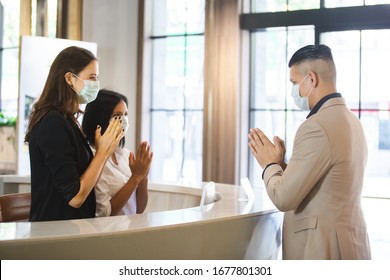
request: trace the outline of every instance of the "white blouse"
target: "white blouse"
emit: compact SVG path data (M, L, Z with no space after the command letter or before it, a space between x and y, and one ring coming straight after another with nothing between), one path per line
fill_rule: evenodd
M107 160L97 184L95 188L96 199L97 203L96 208L96 217L110 216L112 210L110 200L125 184L131 176L131 171L129 165L129 156L130 152L127 148L118 148L115 150L115 154L118 164L114 163L111 155ZM136 189L130 197L118 215L129 215L136 214L137 205L136 204Z

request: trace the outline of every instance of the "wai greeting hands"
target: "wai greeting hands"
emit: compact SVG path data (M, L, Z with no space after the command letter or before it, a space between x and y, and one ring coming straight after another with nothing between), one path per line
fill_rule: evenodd
M274 143L272 143L264 133L260 129L256 128L251 128L248 135L249 141L248 145L252 153L255 157L260 166L263 168L268 164L273 163L277 163L283 166L285 165L284 158L286 151L285 145L284 141L277 136L274 136L273 139Z
M129 158L129 164L132 174L132 178L133 176L138 179L137 180L138 182L142 180L147 177L149 172L153 156L153 152L150 151L150 146L147 141L143 141L145 142L140 143L136 155L135 155L131 151Z

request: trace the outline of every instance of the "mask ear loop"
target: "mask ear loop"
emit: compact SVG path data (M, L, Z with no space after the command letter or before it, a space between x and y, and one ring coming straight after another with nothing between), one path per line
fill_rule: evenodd
M69 71L69 72L66 73L64 77L66 82L71 88L75 93L79 95L79 94L76 89L73 85L73 83L72 78L74 77L78 78L78 76L73 73Z
M301 81L298 85L300 86L302 84L309 74L307 74Z
M307 99L309 97L312 92L312 90L313 90L315 86L312 86L312 87L309 92L307 96ZM316 81L318 84L318 79L316 76ZM315 71L314 73L313 71L314 75L316 75ZM309 75L308 73L307 76Z
M309 109L311 109L310 106L309 97L312 92L312 91L314 88L314 87L313 85L309 92L307 96L306 96L308 104ZM309 75L308 73L307 76Z
M80 92L77 92L76 88L73 86L73 83L70 85L73 90L79 95L80 95L80 94L85 85L85 80L82 79L77 75L73 73L70 74L74 77L75 77L83 82L83 87L80 91Z
M310 90L307 96L307 99L309 97L311 93L314 88L314 85Z
M309 74L307 74L301 81L298 85L298 94L301 98L302 97L300 93L300 86L307 77Z
M309 72L302 80L299 84L299 87L309 75ZM309 97L311 93L314 88L314 87L313 85L309 92L307 96L307 99ZM302 97L300 94L300 89L299 92L299 96Z

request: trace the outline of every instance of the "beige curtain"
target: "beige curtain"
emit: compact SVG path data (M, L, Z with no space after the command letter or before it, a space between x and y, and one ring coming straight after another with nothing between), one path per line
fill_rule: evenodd
M77 40L82 40L81 36L82 10L82 0L58 0L57 17L57 38ZM20 35L31 35L32 19L32 11L31 6L33 0L20 0ZM36 36L47 36L48 17L47 16L47 0L34 0L37 1L36 22Z
M206 6L205 50L204 73L205 98L204 105L203 162L203 180L232 184L236 183L237 152L237 133L238 129L237 124L239 84L238 78L239 60L239 40L240 36L239 23L239 7L238 0L208 0Z
M21 0L20 5L20 36L27 35L25 36L31 35L31 0Z
M57 38L69 39L76 40L82 40L81 36L82 32L81 25L82 27L82 6L83 0L58 0L57 17Z

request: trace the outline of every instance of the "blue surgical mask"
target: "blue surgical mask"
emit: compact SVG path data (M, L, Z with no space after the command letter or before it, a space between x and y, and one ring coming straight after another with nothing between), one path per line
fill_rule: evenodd
M79 104L86 104L91 102L95 100L99 91L100 87L100 83L99 81L85 80L81 79L81 78L74 74L73 74L75 77L83 81L84 84L82 89L81 90L78 94L78 98Z
M312 87L307 96L302 97L300 94L300 92L299 88L301 83L305 80L308 75L307 74L299 84L294 84L292 88L292 93L291 93L295 103L298 108L305 111L310 111L309 100L308 98L312 91L314 87Z

